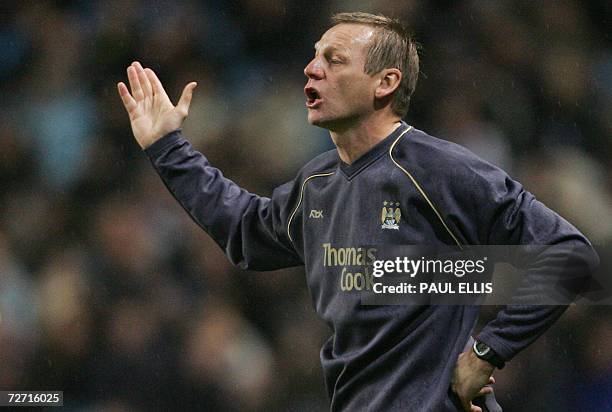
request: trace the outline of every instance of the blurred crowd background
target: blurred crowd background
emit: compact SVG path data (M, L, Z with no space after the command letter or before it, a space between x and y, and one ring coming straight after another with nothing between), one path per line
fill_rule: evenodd
M301 268L268 273L241 272L228 264L220 250L187 216L169 194L132 138L128 120L116 91L116 82L126 79L125 68L136 59L157 72L172 98L177 99L185 83L194 80L199 83L184 132L225 174L249 190L264 195L291 177L310 157L332 147L327 132L307 125L303 91L303 68L313 55L313 44L327 28L332 12L358 10L390 14L408 21L422 46L420 80L406 120L417 128L464 145L508 171L540 199L576 225L597 245L610 248L612 237L612 3L607 0L421 1L280 0L140 1L2 1L0 11L0 389L63 390L68 411L110 410L321 411L329 408L317 351L330 332L315 316ZM506 411L612 411L612 325L609 307L571 307L549 332L496 375L499 401ZM485 307L481 321L489 320L497 308Z

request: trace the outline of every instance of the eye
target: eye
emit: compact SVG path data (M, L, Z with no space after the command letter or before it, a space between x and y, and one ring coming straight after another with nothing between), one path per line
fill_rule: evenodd
M328 55L328 60L331 65L339 65L344 63L344 59L340 56L336 55L330 55L329 57Z

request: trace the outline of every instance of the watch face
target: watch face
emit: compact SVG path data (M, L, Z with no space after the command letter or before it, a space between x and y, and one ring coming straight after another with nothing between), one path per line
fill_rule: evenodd
M490 350L490 347L484 343L482 342L476 342L474 346L474 349L477 355L482 356L486 355Z

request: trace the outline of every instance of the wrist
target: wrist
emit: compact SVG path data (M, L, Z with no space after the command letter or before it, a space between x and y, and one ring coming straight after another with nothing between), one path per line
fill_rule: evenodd
M143 150L150 157L156 157L163 152L168 148L175 145L183 139L181 133L181 129L178 129L165 135L161 138L157 140Z
M478 357L474 352L475 351L470 351L469 355L468 355L470 359L470 363L474 369L485 374L489 376L494 372L495 366L489 362Z
M485 343L477 340L473 343L471 354L472 352L473 356L484 362L488 363L490 365L494 368L502 369L505 365L505 361L491 348Z

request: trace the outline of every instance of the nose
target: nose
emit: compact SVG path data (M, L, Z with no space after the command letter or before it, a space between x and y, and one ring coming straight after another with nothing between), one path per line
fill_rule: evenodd
M323 78L324 74L321 65L320 59L318 57L314 57L308 64L305 68L304 70L304 74L310 79L310 78L318 80L319 79Z

